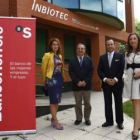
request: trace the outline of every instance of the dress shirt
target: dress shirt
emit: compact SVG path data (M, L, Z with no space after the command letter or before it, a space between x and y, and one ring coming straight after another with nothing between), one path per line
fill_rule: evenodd
M82 57L82 62L84 57L85 56L77 56L79 62L80 64L81 59L80 61L80 57Z
M112 60L114 55L114 51L110 53L108 52L107 51L108 57L108 62L109 60L109 55L111 55L111 62L112 64ZM115 76L114 78L117 83L118 81L118 80ZM102 80L105 82L107 78L106 77Z

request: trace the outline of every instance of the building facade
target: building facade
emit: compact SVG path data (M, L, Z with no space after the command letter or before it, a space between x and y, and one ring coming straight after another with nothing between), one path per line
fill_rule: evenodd
M101 82L98 76L97 71L97 67L100 55L106 52L105 44L106 38L111 38L115 40L116 44L116 51L118 42L126 43L127 39L129 33L134 31L134 15L133 0L125 0L125 6L123 0L72 0L68 1L60 0L6 0L0 2L0 16L26 17L32 18L30 17L36 18L36 84L39 85L45 84L42 82L41 69L41 63L42 57L47 50L47 44L51 38L56 37L60 39L62 46L61 51L63 58L64 65L66 78L65 83L65 90L71 90L71 80L67 72L68 66L69 61L75 54L76 45L81 42L85 44L87 48L87 54L93 58L94 65L95 69L93 79L92 77L93 90L100 91L101 89ZM122 31L124 28L124 22L126 22L126 31Z

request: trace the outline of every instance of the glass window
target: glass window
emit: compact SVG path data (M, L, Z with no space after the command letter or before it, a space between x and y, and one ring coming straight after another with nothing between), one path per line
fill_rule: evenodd
M66 8L78 8L79 10L79 0L52 0L52 3L61 7Z
M80 9L90 10L95 11L102 11L101 0L80 0Z
M124 2L122 2L118 1L117 4L117 17L124 22L125 22L125 7Z
M64 55L65 59L65 64L68 64L70 59L72 59L75 55L75 47L76 49L75 42L75 36L69 35L64 35L64 51L65 57Z
M117 0L103 0L103 13L109 14L110 15L117 16Z
M47 45L47 31L42 29L37 29L36 32L36 62L41 63L42 62L42 58L45 52L46 52L47 47L46 43Z
M86 49L87 55L91 56L91 39L87 38L89 39L86 39Z
M46 0L50 3L51 3L51 0Z
M51 0L43 0L48 2L51 3Z

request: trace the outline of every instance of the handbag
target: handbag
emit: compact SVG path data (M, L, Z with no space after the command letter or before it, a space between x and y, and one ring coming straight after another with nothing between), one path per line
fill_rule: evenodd
M42 87L42 90L45 96L48 96L48 92L47 87L46 85Z

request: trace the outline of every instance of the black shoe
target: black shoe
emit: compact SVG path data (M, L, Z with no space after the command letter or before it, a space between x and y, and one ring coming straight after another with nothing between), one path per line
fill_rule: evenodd
M74 124L77 125L78 125L83 121L79 120L76 120Z
M133 135L133 131L132 134L132 139L134 140L138 140L139 136L139 134L137 135Z
M118 128L121 130L125 128L124 127L123 124L118 124Z
M87 125L91 125L91 121L90 120L86 120L85 123Z
M102 124L102 127L114 126L113 125L112 123L104 122L106 123Z

